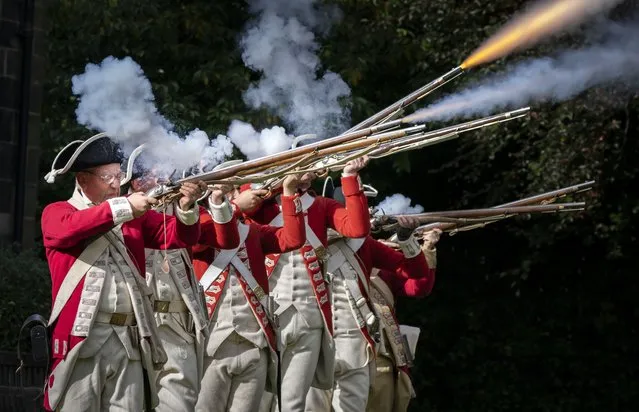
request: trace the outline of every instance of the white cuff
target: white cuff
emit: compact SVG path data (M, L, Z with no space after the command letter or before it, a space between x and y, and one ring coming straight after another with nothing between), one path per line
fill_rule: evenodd
M428 265L430 269L436 269L437 263L437 256L436 249L422 249Z
M398 243L403 253L406 258L412 258L416 256L422 252L420 245L416 237L412 235L406 240L403 241L398 239Z
M209 210L213 219L214 223L224 224L230 222L233 217L234 213L233 209L229 201L225 197L225 200L222 204L218 205L213 204L210 200L209 205L210 205Z
M114 224L117 225L134 219L133 212L130 204L126 197L117 197L112 199L108 199L107 201L110 207L112 213Z
M193 225L199 221L199 208L196 202L188 211L184 211L180 208L179 204L175 204L174 209L175 216L185 225Z

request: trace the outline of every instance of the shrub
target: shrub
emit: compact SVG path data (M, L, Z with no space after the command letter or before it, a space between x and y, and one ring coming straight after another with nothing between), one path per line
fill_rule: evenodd
M50 312L51 300L51 284L48 266L41 253L37 250L27 250L19 251L10 246L0 246L0 287L2 299L0 303L0 350L15 350L19 331L24 320L33 313L39 313L47 318Z

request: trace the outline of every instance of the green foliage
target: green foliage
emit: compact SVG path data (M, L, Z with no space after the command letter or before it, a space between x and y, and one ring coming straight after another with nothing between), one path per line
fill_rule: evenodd
M51 283L47 264L36 250L15 251L11 246L0 246L0 266L2 270L1 284L2 296L2 304L0 304L0 350L15 350L20 327L25 319L31 314L38 313L46 318L50 312L51 298Z
M489 206L594 178L597 188L584 196L590 206L584 214L538 216L508 221L441 240L437 283L432 298L400 303L400 320L423 327L414 376L418 396L411 409L417 411L581 411L638 409L638 311L635 304L639 286L635 270L639 197L634 189L639 182L639 100L636 92L602 86L560 104L534 105L530 117L465 135L458 140L372 163L363 176L384 195L403 193L430 210ZM85 63L96 63L109 55L135 58L152 82L159 110L183 130L199 127L211 135L225 132L232 119L248 120L258 128L281 123L271 113L247 110L240 95L257 76L243 65L236 41L249 16L245 0L140 1L136 0L100 2L85 0L56 0L50 11L52 22L46 96L43 109L42 170L47 170L58 148L70 141L90 134L75 122L76 99L71 95L71 76L83 72ZM321 41L321 57L325 67L340 74L351 87L353 125L457 65L529 1L521 0L326 0L339 6L344 16ZM0 308L5 326L14 325L32 311L48 309L48 277L40 261L21 254L10 259L16 269L6 279L17 278L15 296L26 296L14 305L25 309L7 321L6 304ZM580 35L564 36L467 73L421 102L421 107L442 96L475 84L483 77L523 58L545 55L563 47L577 46L582 40ZM62 185L41 187L40 204L68 197L69 179ZM616 14L620 19L633 14L638 2L628 0ZM47 288L47 292L25 295L24 285Z

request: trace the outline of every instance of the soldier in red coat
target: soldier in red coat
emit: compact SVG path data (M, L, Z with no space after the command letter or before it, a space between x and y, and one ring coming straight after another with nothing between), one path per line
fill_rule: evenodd
M415 346L419 333L417 328L399 324L395 314L396 297L408 297L421 298L430 294L433 287L433 279L429 276L407 277L398 277L386 270L374 270L370 280L370 297L376 314L380 321L381 340L377 348L376 368L374 382L370 392L366 412L406 412L410 401L415 395L409 374L409 368L415 355ZM441 234L439 228L423 234L423 242L422 247L431 270L435 271L437 262L435 246ZM397 244L386 242L389 247L396 248Z
M193 411L200 391L200 383L203 372L203 351L208 329L208 319L203 293L194 274L188 248L183 248L162 250L146 248L146 282L153 292L154 302L153 308L155 321L158 328L158 336L167 354L167 361L161 369L150 374L150 378L154 379L158 389L159 403L154 412ZM141 145L132 152L127 162L127 175L120 185L130 184L130 192L147 192L159 184L166 183L168 179L145 149L147 145ZM169 216L176 215L177 201L156 210ZM210 218L209 237L216 247L218 236L214 232L216 226ZM215 219L219 223L226 223L220 215Z
M201 218L202 234L199 244L193 248L195 270L206 296L206 301L211 319L204 361L204 375L195 411L221 411L252 412L257 410L267 383L267 375L271 376L270 391L275 389L275 356L276 345L275 334L268 315L269 305L269 287L265 263L265 254L286 252L300 248L305 242L304 218L300 200L296 193L298 176L288 176L283 183L282 205L283 227L275 227L253 223L237 222L241 246L231 249L216 248L209 234L210 216L204 213ZM253 198L250 190L240 194L236 188L230 196L232 202L243 206ZM211 205L211 214L215 214L219 206ZM217 167L221 168L236 162L228 162Z
M370 277L373 270L383 270L390 278L402 280L413 278L423 279L432 286L434 282L434 270L427 262L429 253L421 247L411 232L420 224L418 220L407 217L398 219L399 226L397 250L389 247L369 236L358 238L345 238L334 232L329 236L328 261L325 269L330 278L331 295L336 353L334 387L326 392L312 387L307 396L306 410L320 412L350 412L363 411L366 407L375 367L376 342L381 341L383 331L379 331L379 320L370 298ZM326 194L343 203L344 199L340 188L332 190L332 181L329 177L323 187L330 189ZM364 186L370 188L365 193L373 198L377 192L369 186Z
M332 388L335 351L333 339L333 322L330 299L323 269L326 262L327 230L331 228L348 237L364 237L369 234L370 226L367 200L364 195L358 173L367 164L368 159L364 157L349 162L344 168L342 177L345 199L345 206L330 198L313 196L309 190L315 174L307 173L303 175L298 188L306 223L306 242L303 247L292 252L267 256L266 265L269 276L270 293L276 303L274 314L278 327L277 335L281 361L281 389L280 406L283 411L304 411L307 392L311 386L326 389ZM280 200L276 198L264 203L255 211L247 213L250 218L264 224L281 226ZM261 408L269 408L269 401L265 400Z
M189 247L197 242L199 235L199 212L194 203L206 187L202 182L183 185L175 217L162 215L149 209L157 201L138 192L126 197L120 197L120 181L123 175L120 169L121 156L116 145L101 133L85 141L77 141L69 145L56 157L51 171L45 178L51 184L57 175L75 171L76 186L70 200L50 204L44 209L41 222L45 249L51 274L53 306L49 323L52 329L51 343L52 363L45 389L45 406L48 410L65 411L140 411L157 405L157 394L152 380L144 379L149 370L160 368L166 360L166 355L158 339L149 290L144 281L145 247L158 249ZM237 247L238 236L235 226L221 225L218 241L227 247ZM215 202L223 203L223 193L218 193Z

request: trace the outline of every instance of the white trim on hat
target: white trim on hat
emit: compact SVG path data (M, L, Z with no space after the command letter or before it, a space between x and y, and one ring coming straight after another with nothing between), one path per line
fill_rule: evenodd
M333 181L333 180L331 176L328 176L325 180L323 186L322 193L322 197L326 197L326 192L329 181L330 181L332 185ZM334 186L333 184L333 187L335 190Z
M378 190L377 190L373 187L372 186L367 184L363 184L363 190L364 194L366 197L370 197L372 198L377 197L378 193Z
M107 137L106 133L100 133L91 137L78 146L66 164L62 169L55 169L55 166L60 155L66 150L74 144L83 141L81 140L77 140L72 142L63 148L58 154L54 160L51 168L50 172L46 174L44 178L47 183L52 184L55 182L56 177L65 173L69 170L77 158L84 149L91 143L103 137Z
M142 152L146 148L146 144L142 144L132 151L127 161L126 175L124 179L120 181L120 186L127 184L131 179L133 175L133 169L134 163L136 159Z

